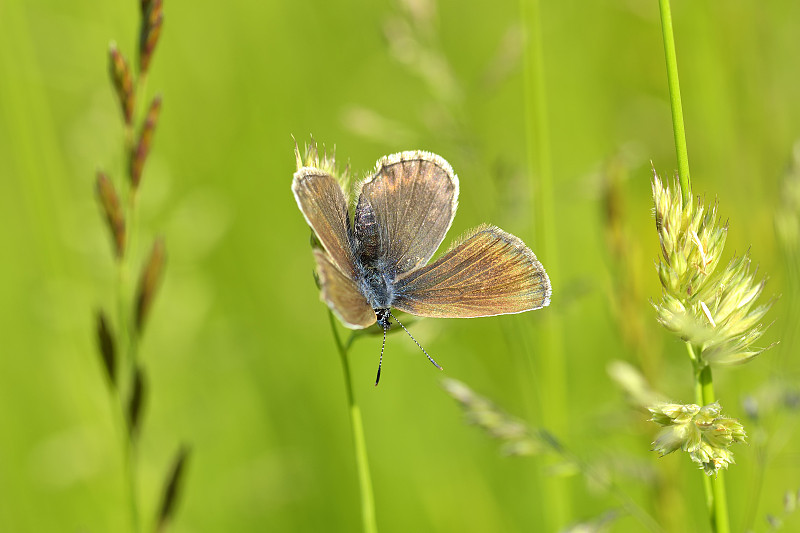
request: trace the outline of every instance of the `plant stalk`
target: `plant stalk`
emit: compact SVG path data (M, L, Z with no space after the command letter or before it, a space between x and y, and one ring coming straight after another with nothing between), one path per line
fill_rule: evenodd
M123 452L123 459L125 463L125 474L128 479L129 505L131 515L132 531L135 533L140 533L140 522L138 500L136 477L136 454L133 439L127 424L127 412L124 404L121 403L122 424Z
M119 374L116 385L112 386L112 401L116 406L119 419L118 430L122 453L124 482L126 486L132 533L140 533L140 523L136 477L136 465L134 445L128 419L128 400L131 396L136 357L136 333L132 319L133 314L132 309L133 300L130 289L130 273L132 266L131 258L133 246L130 238L134 232L133 210L127 201L123 201L121 207L125 211L126 231L125 246L121 257L117 258L116 300L117 308L117 345L119 349L120 364L118 368ZM128 179L121 182L122 188L129 196L131 192ZM126 126L125 135L126 154L130 136L130 128Z
M729 533L730 530L726 491L723 472L719 471L713 477L703 474L704 488L712 529L716 533ZM699 358L699 351L689 343L686 343L688 351L693 362L695 371L695 391L696 401L701 407L715 402L712 373L709 365L703 363Z
M345 346L342 341L336 326L336 322L333 313L328 311L331 328L342 365L354 443L361 498L361 508L363 531L367 533L377 533L377 528L373 490L370 473L360 407L357 403L353 392L351 376L348 358L348 353L353 336Z
M520 0L520 9L526 36L524 74L524 95L527 163L530 175L532 207L537 216L533 221L533 231L536 236L537 252L551 274L559 273L555 229L558 224L555 214L555 200L551 157L550 130L547 115L547 105L540 0ZM534 379L541 384L540 406L547 405L542 410L542 423L560 435L564 434L567 415L566 371L562 337L561 318L550 310L541 315L541 326L537 332L542 360L540 366L541 375ZM543 491L546 529L554 531L564 527L570 516L570 498L567 480L554 476L547 476L542 480L545 486ZM532 362L529 367L536 368Z
M659 0L666 65L674 136L678 166L679 179L684 205L691 201L691 186L685 130L680 92L677 63L671 13L669 0Z
M683 114L671 13L669 0L659 0L660 11L673 126L673 131L679 171L679 181L684 205L691 201L692 194ZM713 532L718 533L729 533L730 529L728 515L727 502L723 472L718 472L714 477L704 476L704 486ZM700 359L699 350L687 343L687 348L695 370L695 380L696 402L702 407L715 401L711 368Z

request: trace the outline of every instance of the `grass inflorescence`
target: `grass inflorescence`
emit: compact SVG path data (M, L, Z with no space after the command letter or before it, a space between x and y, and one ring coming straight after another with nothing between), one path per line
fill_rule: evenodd
M145 367L139 355L139 345L164 275L167 255L164 239L160 237L154 239L151 249L139 270L138 279L134 285L129 274L137 254L136 230L137 193L142 183L143 173L161 111L161 96L154 97L143 117L139 116L137 104L145 99L145 79L162 29L163 13L161 0L142 0L140 6L141 24L138 55L137 73L113 42L109 48L109 69L112 85L120 106L124 128L124 146L127 156L126 179L114 180L105 171L97 171L96 194L111 236L113 252L117 270L117 314L115 322L104 309L97 312L97 332L100 355L110 386L112 404L116 404L120 429L120 437L130 512L130 529L135 533L147 530L164 531L173 517L190 449L183 445L176 453L165 477L164 488L156 516L145 522L141 515L138 488L137 447L142 429L143 415L149 390Z
M695 405L658 403L650 408L654 421L664 426L653 448L663 454L679 449L687 451L709 476L703 480L711 527L717 533L726 533L730 530L725 481L721 471L734 461L728 446L745 440L745 429L735 420L721 416L721 408L715 396L711 365L743 363L753 359L765 349L754 345L765 330L759 322L770 308L770 303L751 308L764 288L764 281L755 282L755 273L751 273L748 253L731 261L719 275L713 275L721 259L727 233L727 225L721 225L716 213L716 203L706 209L701 201L694 204L690 175L675 44L669 0L659 0L678 172L677 182L670 190L654 171L652 185L656 224L662 255L656 266L662 287L662 299L655 304L659 322L683 340L694 371Z

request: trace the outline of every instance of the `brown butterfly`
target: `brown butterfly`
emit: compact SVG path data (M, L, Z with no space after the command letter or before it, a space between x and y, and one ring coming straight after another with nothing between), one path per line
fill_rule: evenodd
M422 317L455 318L472 318L524 312L541 308L550 304L551 286L547 273L532 251L518 238L494 226L482 225L468 232L432 263L427 264L444 239L456 212L460 182L450 165L440 156L425 151L408 151L384 157L377 162L375 172L361 184L352 219L348 207L348 195L330 173L314 167L302 167L294 175L292 187L298 206L324 248L314 250L321 290L321 298L349 329L365 328L377 322L384 329L384 341L390 325L391 308ZM380 377L383 351L382 347L376 383ZM422 349L433 364L441 367Z

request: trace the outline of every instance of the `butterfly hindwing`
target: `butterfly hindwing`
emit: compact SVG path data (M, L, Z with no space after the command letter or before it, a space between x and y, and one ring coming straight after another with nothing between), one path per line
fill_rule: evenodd
M314 252L321 291L321 298L348 328L355 329L365 328L376 322L376 315L365 298L358 290L355 282L346 276L336 268L325 251L317 249Z

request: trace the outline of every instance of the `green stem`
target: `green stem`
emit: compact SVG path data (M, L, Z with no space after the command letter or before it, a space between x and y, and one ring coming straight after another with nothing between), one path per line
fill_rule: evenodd
M117 383L113 388L113 401L117 406L119 421L118 433L121 440L124 478L127 486L132 533L140 532L138 505L135 474L136 470L132 438L127 415L127 404L124 399L129 398L132 390L134 364L131 363L134 358L132 344L135 333L132 329L130 321L130 300L127 296L127 258L123 257L118 262L117 298L118 302L119 325L118 346L123 347L120 353L122 357Z
M533 222L537 253L551 274L559 273L555 229L558 225L555 208L549 122L547 116L547 104L540 4L539 0L520 0L520 9L526 36L524 75L524 95L527 156L528 169L531 175L531 188L533 212L537 215ZM534 379L540 383L541 400L543 424L553 430L556 434L563 435L567 413L567 395L565 358L563 352L561 317L550 309L537 318L543 322L537 332L537 338L540 344L540 353L545 355L541 362L540 376ZM546 487L543 491L546 529L554 531L563 527L570 518L570 499L567 480L556 476L546 476L543 481ZM551 282L558 281L551 277ZM530 364L531 369L537 365Z
M353 338L345 345L342 341L336 326L336 322L333 313L329 311L329 320L342 365L354 443L361 498L362 524L364 533L377 533L377 527L373 492L368 462L361 412L353 392L348 356L348 351Z
M730 530L726 491L723 472L719 470L714 477L703 474L705 496L711 520L712 531L716 533L729 533ZM712 373L710 366L701 362L696 350L691 344L687 342L687 349L693 361L695 370L695 389L696 401L701 407L715 402Z
M131 207L128 212L126 229L127 233L126 246L123 256L118 261L117 293L118 315L118 344L121 348L118 380L115 389L115 399L120 415L120 434L124 464L123 469L126 481L133 533L140 533L140 523L136 477L136 461L133 437L128 421L129 402L132 395L138 349L137 332L133 323L133 300L130 289L129 274L132 264L131 252L133 248L132 237L135 232L134 211Z
M670 6L669 0L659 0L667 74L670 96L674 138L678 163L680 184L684 205L691 201L691 184L686 140L674 39ZM704 475L704 485L713 531L717 533L729 533L729 526L727 504L723 473L719 472L712 478ZM695 386L697 402L700 407L715 402L711 368L702 362L699 355L691 345L687 345L695 370Z
M140 533L140 525L136 479L136 470L134 446L128 420L128 401L132 394L136 355L136 333L132 319L133 314L132 309L133 301L130 288L130 274L132 266L133 236L135 232L134 210L131 200L132 191L129 179L123 179L119 190L124 191L122 207L125 211L126 235L125 245L122 255L117 261L116 298L117 302L118 328L117 346L119 346L120 363L117 384L114 389L114 401L119 412L119 435L122 450L123 470L126 485L132 533ZM124 134L124 145L126 158L132 144L133 128L126 124Z
M125 327L128 333L127 340L127 361L130 381L132 384L132 379L135 372L138 360L138 350L139 332L136 328L135 319L136 293L136 284L140 282L136 273L136 267L139 232L137 212L133 187L129 187L129 203L127 213L127 247L123 261L126 264L124 268L127 273L134 272L133 277L129 276L127 288L123 288L124 300L123 304L125 313Z
M124 429L122 433L123 443L123 458L125 465L125 474L128 479L129 504L131 515L131 520L134 533L140 533L140 524L136 476L136 457L132 435L127 423L127 411L124 404L120 403Z
M133 393L138 357L139 334L134 323L134 298L130 283L130 273L134 266L138 232L136 201L136 191L132 185L129 161L136 144L136 120L142 113L147 76L143 73L134 82L135 101L132 122L124 124L123 145L123 171L121 175L126 176L119 190L127 191L123 204L127 206L125 221L126 238L124 251L117 263L117 273L118 337L117 345L121 347L120 354L122 359L117 384L114 388L114 400L118 406L120 415L119 432L122 441L123 467L128 493L132 533L141 532L136 475L137 471L135 441L128 415L129 403Z
M123 476L125 480L130 517L131 533L139 533L140 529L137 494L135 476L135 459L130 430L128 424L126 404L123 400L123 396L121 391L118 386L112 383L110 393L112 402L115 406L115 424L122 448Z
M133 148L135 132L133 125L126 125L124 133L124 169L122 175L126 177L121 185L126 194L123 205L127 207L125 214L126 243L123 255L118 261L117 297L119 330L118 346L122 347L120 371L116 395L122 418L122 428L121 432L125 478L128 489L129 506L133 533L141 532L136 477L137 469L134 437L128 422L129 401L132 396L138 356L139 333L136 329L134 321L134 296L130 273L135 271L135 266L138 232L138 225L135 192L128 175L128 159ZM140 84L135 85L138 100ZM134 112L134 120L138 114Z
M677 157L680 184L684 205L691 200L691 185L689 169L688 156L678 74L678 70L669 0L659 0L668 82L672 115L673 131Z

